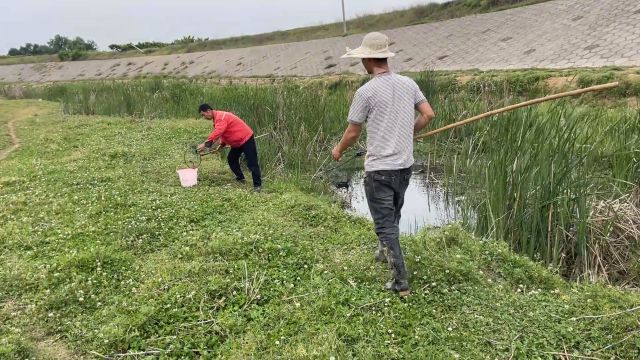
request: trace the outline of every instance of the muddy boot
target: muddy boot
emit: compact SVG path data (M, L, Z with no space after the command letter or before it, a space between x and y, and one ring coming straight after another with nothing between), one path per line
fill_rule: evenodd
M395 292L402 297L406 297L410 295L410 288L408 282L409 281L403 281L391 280L385 284L385 290Z
M391 291L397 292L400 296L405 297L410 294L408 276L405 266L401 250L400 249L397 255L385 248L389 267L394 279L390 281L385 285L385 289Z
M387 254L384 248L380 245L379 246L374 256L375 261L381 263L386 264L388 263L387 258Z

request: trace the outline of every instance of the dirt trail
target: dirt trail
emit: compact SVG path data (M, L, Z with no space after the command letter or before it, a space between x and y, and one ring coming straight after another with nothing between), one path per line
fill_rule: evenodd
M4 149L0 150L0 161L5 159L7 156L20 147L20 139L16 136L15 125L18 121L28 118L32 116L37 113L38 107L33 105L32 105L20 109L16 111L12 114L12 118L7 124L7 130L10 137L11 142L10 146Z
M79 359L80 357L72 351L62 342L57 338L53 338L46 336L44 331L37 327L27 327L23 333L32 345L37 359L50 360L56 360L61 359L70 360ZM24 306L19 306L14 301L10 300L4 303L0 303L0 318L4 317L6 318L20 313L24 308Z

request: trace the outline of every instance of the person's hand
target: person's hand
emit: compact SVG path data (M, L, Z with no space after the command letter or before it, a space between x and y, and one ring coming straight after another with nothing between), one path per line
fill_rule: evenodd
M197 150L198 153L202 153L205 149L206 148L206 144L204 143L198 145Z
M340 161L342 154L337 145L332 151L332 156L335 161Z

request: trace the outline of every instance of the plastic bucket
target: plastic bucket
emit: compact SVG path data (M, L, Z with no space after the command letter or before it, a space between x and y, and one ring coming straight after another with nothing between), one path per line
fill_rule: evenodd
M181 169L177 170L177 172L179 176L181 185L184 187L191 187L197 185L197 180L198 168L187 168L185 169Z

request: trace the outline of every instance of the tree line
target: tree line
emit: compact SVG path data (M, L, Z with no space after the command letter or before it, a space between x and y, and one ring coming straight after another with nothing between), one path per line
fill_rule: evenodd
M77 60L85 58L88 51L97 51L97 45L95 41L89 40L85 40L79 36L72 39L58 34L56 35L45 44L28 43L18 48L11 48L6 55L11 56L21 56L52 55L57 54L60 59L64 61L69 60ZM140 50L160 48L173 45L183 45L210 40L207 38L196 38L192 36L184 36L184 37L169 43L159 42L145 42L118 44L112 44L107 47L114 52L121 52L139 49Z
M26 44L18 48L11 48L8 52L8 56L22 56L45 55L50 55L57 54L61 60L77 60L84 57L88 51L93 51L97 50L97 45L95 41L89 40L85 40L79 36L72 39L58 34L56 35L45 44L26 43Z

